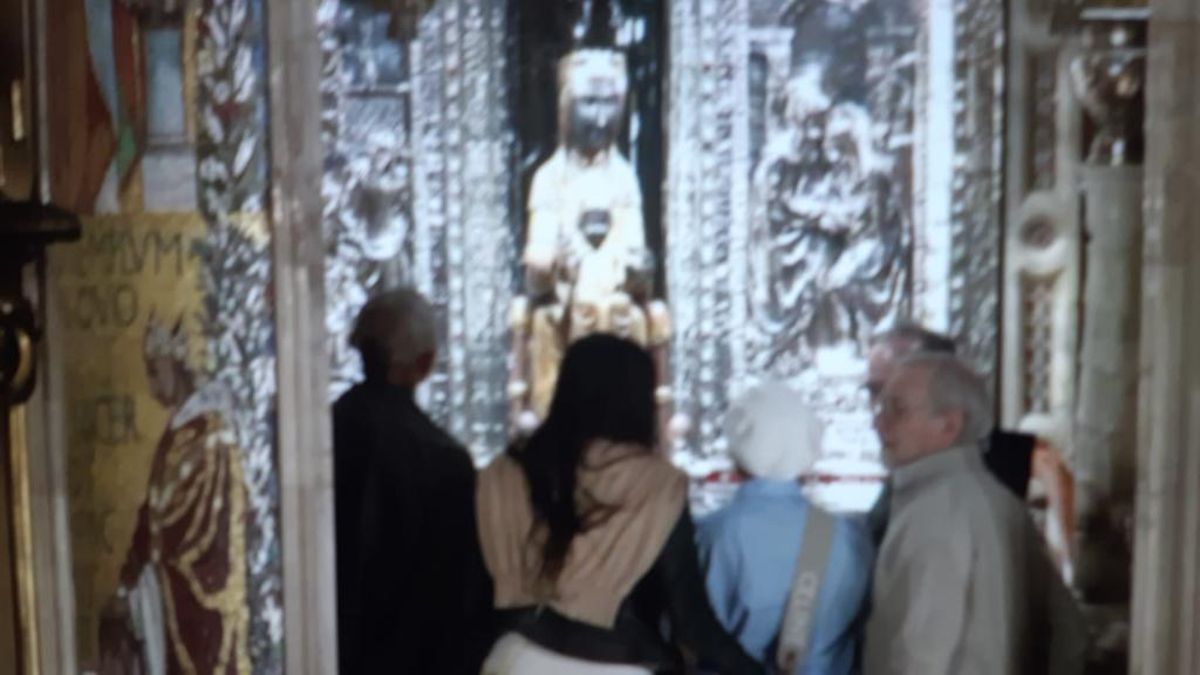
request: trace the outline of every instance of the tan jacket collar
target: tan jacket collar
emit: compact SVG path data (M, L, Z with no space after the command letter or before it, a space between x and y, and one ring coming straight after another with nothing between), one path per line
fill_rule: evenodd
M893 503L907 501L932 484L973 471L983 469L983 460L980 447L972 445L960 445L930 455L895 470L891 478Z

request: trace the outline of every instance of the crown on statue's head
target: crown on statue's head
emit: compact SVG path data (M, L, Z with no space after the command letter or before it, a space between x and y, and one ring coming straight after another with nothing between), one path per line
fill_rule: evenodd
M582 48L570 52L560 59L558 67L558 83L560 92L569 93L573 96L586 92L615 93L622 99L626 97L628 90L628 78L626 58L622 52L605 48Z

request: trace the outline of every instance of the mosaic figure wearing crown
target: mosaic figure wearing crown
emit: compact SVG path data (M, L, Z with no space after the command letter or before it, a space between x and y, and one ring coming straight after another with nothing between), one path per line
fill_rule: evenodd
M245 552L247 502L243 468L231 397L218 381L201 384L189 362L188 336L178 319L170 329L151 316L143 337L143 353L150 394L172 414L154 452L145 500L138 512L136 528L119 575L117 593L104 607L100 627L101 673L250 673Z
M651 299L655 263L644 232L641 191L634 168L616 147L629 88L624 54L609 49L586 48L568 53L558 65L558 148L535 171L527 203L528 225L522 260L525 271L526 295L518 298L512 310L514 366L510 392L516 423L525 428L544 415L553 390L561 358L569 342L594 332L609 332L628 337L651 349L660 365L660 382L665 382L665 344L669 336L669 317L664 302ZM659 399L664 408L669 400L669 388L660 387Z

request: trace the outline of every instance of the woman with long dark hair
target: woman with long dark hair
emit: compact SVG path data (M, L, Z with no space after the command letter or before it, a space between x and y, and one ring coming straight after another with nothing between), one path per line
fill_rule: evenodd
M698 564L692 522L686 508L687 477L656 453L655 375L651 356L633 342L599 333L576 341L566 352L547 417L527 441L517 443L480 474L476 495L482 553L494 583L494 601L500 615L501 636L484 666L484 675L559 673L627 673L676 672L693 659L726 674L764 672L719 625L708 602Z

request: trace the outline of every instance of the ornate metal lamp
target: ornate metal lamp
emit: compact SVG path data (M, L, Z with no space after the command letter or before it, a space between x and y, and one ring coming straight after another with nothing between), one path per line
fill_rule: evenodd
M55 242L78 239L80 231L79 221L75 215L53 206L30 202L13 202L0 200L0 403L12 404L25 400L31 391L33 383L33 349L37 336L32 308L20 291L20 267L40 254L45 247Z

